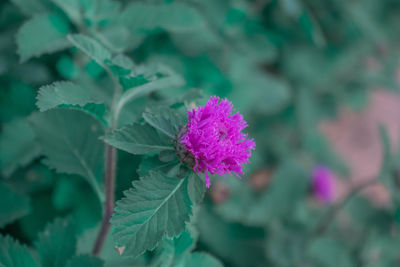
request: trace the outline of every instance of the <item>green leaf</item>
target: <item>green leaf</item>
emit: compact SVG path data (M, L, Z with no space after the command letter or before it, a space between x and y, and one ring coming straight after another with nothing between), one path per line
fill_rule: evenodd
M179 131L182 126L182 119L180 115L176 111L166 107L160 107L158 108L154 108L148 109L145 113L144 111L143 117L148 124L155 128L159 130L168 136L175 139Z
M255 194L251 187L247 184L243 186L243 181L235 179L230 179L227 183L229 186L230 194L235 196L230 198L222 204L216 207L216 211L222 216L230 221L236 222L240 222L247 225L256 226L262 226L266 223L272 221L291 215L305 196L309 185L309 175L300 164L292 160L289 160L281 164L274 173L268 186L268 190L262 194Z
M192 171L188 179L188 191L190 198L193 203L198 203L202 201L204 197L206 190L204 178L193 172Z
M154 79L148 82L135 87L129 88L124 88L126 90L120 98L116 108L118 112L129 102L139 97L147 95L158 90L172 87L176 87L181 86L185 84L185 82L181 76L176 73L172 70L165 66L159 66L159 71L155 73L161 73L163 77Z
M115 130L109 134L104 137L104 141L109 144L117 148L128 152L134 154L145 154L163 151L164 150L174 150L173 146L164 139L166 138L162 138L156 130L147 124L143 124L133 123L135 124L127 125L120 129Z
M20 243L9 236L4 236L0 235L0 266L13 267L37 267L38 265L31 254L26 246L19 244Z
M185 259L180 262L176 265L174 266L176 267L180 266L181 267L188 266L209 267L223 267L223 265L218 259L211 255L207 253L201 252L196 252L186 256Z
M51 0L51 1L64 11L68 16L72 22L73 22L77 25L80 25L82 22L82 18L80 2L79 0Z
M37 98L37 105L41 111L45 111L53 108L63 104L78 105L82 107L87 104L90 103L100 104L104 102L100 94L96 90L91 87L85 88L79 85L70 82L64 81L56 82L50 85L42 86L39 90Z
M42 267L64 266L65 262L67 262L75 253L77 240L75 234L75 229L69 220L62 219L58 218L52 223L47 225L44 231L39 234L36 246Z
M33 15L41 13L44 13L48 11L48 7L46 6L45 1L41 0L32 0L28 1L22 0L11 0L11 2L21 10L24 14L29 15Z
M35 139L35 134L28 122L24 119L15 119L9 123L4 125L3 131L0 136L0 167L2 174L6 177L10 176L18 167L24 167L40 154L40 148Z
M30 212L31 208L30 207L30 199L23 195L17 194L10 188L5 184L0 182L0 199L1 203L3 203L0 207L0 228L1 228L17 219L26 215Z
M67 262L66 267L102 267L104 264L104 262L100 259L94 256L88 255L78 255L80 256L75 256L72 258Z
M101 66L105 67L105 61L107 60L111 60L111 55L110 51L98 42L92 38L82 34L70 34L72 35L68 35L68 39L72 44L83 52L90 58L97 62Z
M104 197L101 188L104 153L104 145L98 138L105 133L101 124L91 116L82 112L77 110L61 109L54 109L38 114L29 117L37 136L42 149L43 153L47 158L49 165L53 167L59 172L82 175L93 188L101 201Z
M173 176L169 174L175 172L175 170L176 166L178 162L162 162L157 155L152 157L144 158L141 162L138 170L137 171L140 177L141 176L146 176L148 175L150 171L154 171L161 172L167 175L168 176Z
M174 2L170 4L158 5L156 4L136 2L129 5L121 14L121 21L134 35L142 31L152 31L161 28L171 32L178 32L193 31L205 26L205 23L200 14L193 8L181 2Z
M124 192L126 197L117 202L116 211L111 220L113 237L121 253L135 257L150 249L154 248L164 235L171 237L178 235L185 227L185 223L189 220L192 205L187 190L187 179L182 179L172 178L156 172L150 172L149 176L143 177L138 181L133 181L133 188Z
M152 266L163 266L161 267L175 266L175 263L179 261L192 250L194 249L195 243L197 240L197 234L192 234L189 230L184 230L179 236L172 238L173 239L164 237L159 246L155 251L155 258L152 262Z
M21 62L25 61L32 57L37 57L46 53L52 53L67 48L69 45L65 38L65 37L69 31L69 24L63 17L55 14L43 14L35 16L23 24L17 33L16 40Z
M350 252L344 245L337 240L329 237L320 237L312 242L309 247L307 253L311 260L319 266L333 267L338 266L344 266L342 267L351 266L355 266L354 262L351 261Z
M306 230L298 225L293 223L291 224L278 223L273 225L265 229L268 233L268 238L266 238L266 254L268 258L271 262L273 266L293 266L302 261L304 252L304 246L307 237Z
M269 266L265 262L264 256L265 252L265 247L263 243L266 237L264 228L245 227L243 224L236 224L228 223L216 214L211 211L206 205L202 205L197 216L197 220L196 225L199 231L200 242L203 244L217 255L229 262L234 262L236 266L249 266L249 261L260 263L260 266Z

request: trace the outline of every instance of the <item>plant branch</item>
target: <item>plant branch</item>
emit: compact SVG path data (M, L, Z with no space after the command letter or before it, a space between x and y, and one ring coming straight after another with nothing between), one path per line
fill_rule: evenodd
M105 181L106 199L104 213L102 222L101 227L96 240L92 253L95 254L99 254L101 250L108 233L110 227L110 223L109 221L113 213L114 209L114 194L115 188L116 166L116 159L117 157L115 148L109 145L106 145L106 166Z
M323 234L334 220L337 215L344 207L349 201L364 189L379 182L379 179L375 178L361 184L356 187L350 192L347 195L344 199L339 202L334 206L328 212L321 220L315 229L312 236L317 236Z
M114 196L115 190L116 170L117 154L116 148L107 144L105 146L106 151L105 158L105 175L104 179L105 189L105 200L103 212L103 218L101 224L100 229L98 234L93 248L92 253L96 255L100 253L108 233L110 226L110 222L109 222L114 211L114 204L115 200ZM111 130L116 128L118 121L118 114L115 114L116 108L117 103L122 91L118 82L110 70L107 67L106 70L110 77L113 81L114 85L114 92L111 111L112 111L111 122Z

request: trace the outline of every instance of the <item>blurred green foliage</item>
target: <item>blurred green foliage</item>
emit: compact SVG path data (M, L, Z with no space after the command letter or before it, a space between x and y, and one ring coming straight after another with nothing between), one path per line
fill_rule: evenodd
M141 1L83 0L12 0L0 2L0 266L183 266L397 266L400 262L399 249L400 235L399 152L393 152L384 127L381 131L385 154L380 177L391 193L390 207L376 207L362 196L354 195L334 217L329 217L336 209L336 205L316 205L311 193L311 169L317 164L323 164L346 177L350 167L332 150L332 146L317 127L322 119L335 117L339 108L346 106L358 110L367 106L371 90L380 86L398 92L396 77L399 55L400 2L395 0L324 0L163 0ZM167 106L181 112L205 101L209 95L227 97L249 122L248 135L255 138L257 147L242 179L217 177L199 205L203 192L195 176L177 183L184 185L176 199L182 199L185 208L174 210L173 218L190 217L189 226L179 235L181 221L160 241L153 242L154 231L142 238L149 239L144 249L153 249L136 258L142 248L121 257L115 250L111 234L107 236L102 252L99 256L90 255L102 217L104 141L119 148L115 196L119 200L135 179L149 175L149 179L136 181L135 185L146 187L154 170L178 176L182 170L176 168L176 158L167 153L147 156L141 154L160 151L159 146L171 145L158 136L159 131L172 136L182 122L170 109L164 110L158 106ZM124 95L129 97L119 112L118 126L127 126L100 139L112 125L113 84L119 84ZM265 170L271 171L262 185L254 182L254 175ZM137 153L138 146L126 146L132 140L145 140L139 145L150 144ZM122 225L128 220L118 214L113 220ZM319 232L320 223L327 217L333 219Z

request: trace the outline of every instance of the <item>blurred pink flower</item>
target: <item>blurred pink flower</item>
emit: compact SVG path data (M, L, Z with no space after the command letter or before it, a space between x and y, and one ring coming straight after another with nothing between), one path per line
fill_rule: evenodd
M324 166L318 166L313 169L312 178L312 190L315 197L322 203L330 203L333 201L335 188L334 185L334 179L332 171L328 168Z
M255 148L255 143L253 139L248 139L247 134L241 132L248 124L243 120L243 116L238 113L231 114L233 110L232 103L225 99L220 100L218 96L212 96L205 106L198 107L188 112L188 122L180 141L193 158L193 170L198 173L204 172L206 185L208 188L210 184L209 174L218 174L223 176L228 172L231 176L233 171L234 175L243 174L242 165L249 162L249 158L251 155L251 150Z

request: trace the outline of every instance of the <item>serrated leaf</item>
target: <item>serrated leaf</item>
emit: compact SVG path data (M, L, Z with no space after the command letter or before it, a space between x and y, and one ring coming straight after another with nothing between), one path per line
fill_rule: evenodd
M114 131L104 137L104 141L109 144L117 148L128 152L134 154L145 154L157 152L165 150L174 150L173 146L166 140L160 136L156 130L147 124L143 124L133 123L135 124L128 125Z
M4 236L0 235L0 265L8 267L37 267L38 265L26 246L19 244L20 243L9 236Z
M122 107L129 102L137 98L142 96L147 95L158 90L173 87L178 87L184 85L185 83L184 79L179 75L169 68L162 65L158 66L156 71L152 71L150 76L148 77L143 76L141 80L140 75L138 75L135 77L128 77L128 84L121 84L125 90L120 99L118 108ZM141 85L136 86L137 83ZM129 87L133 85L135 87ZM134 82L131 84L129 83Z
M141 176L146 176L148 175L150 171L154 171L161 172L165 174L167 174L172 171L175 167L177 163L177 162L161 162L158 156L154 156L152 157L142 159L138 170L137 171L140 177Z
M30 212L30 202L29 198L23 195L17 194L10 188L5 184L0 182L0 202L3 203L0 207L0 228L1 228L19 218L22 217Z
M198 203L202 201L204 197L206 190L204 179L199 176L200 175L192 172L189 177L188 184L188 193L192 202L194 203Z
M25 61L32 57L39 56L46 53L52 53L67 48L69 45L65 37L69 31L69 24L63 17L55 14L42 14L35 16L23 24L17 33L16 40L21 62Z
M103 194L101 188L102 178L104 145L98 138L105 133L101 124L91 116L82 112L77 110L61 109L55 109L31 116L30 120L35 131L42 149L43 153L47 158L49 164L59 172L82 175L89 182L100 199L103 199Z
M9 123L4 125L3 131L0 136L0 167L2 175L6 177L10 176L18 167L24 167L40 154L40 148L35 139L35 134L28 122L24 119L15 119Z
M104 264L103 260L100 259L94 256L88 255L78 255L80 256L75 256L68 261L66 265L66 267L102 267Z
M42 267L64 266L65 262L67 262L75 253L77 240L75 234L75 229L69 220L57 218L52 224L48 224L43 232L39 234L36 246Z
M174 110L166 107L160 107L158 108L154 108L150 109L143 113L143 117L148 124L155 128L159 130L168 136L175 139L180 129L183 125L181 116Z
M82 107L87 104L90 103L100 104L104 102L100 94L91 87L85 88L80 85L67 81L63 81L59 82L56 82L50 85L42 86L39 90L37 98L37 105L41 111L45 111L53 108L63 104L78 105Z
M160 266L162 267L175 266L175 263L179 261L188 253L194 248L197 237L191 234L188 230L184 230L180 235L171 239L169 238L163 238L163 239L159 246L155 251L155 258L152 263L152 266Z
M178 267L192 266L201 267L223 267L223 265L218 259L211 255L207 253L201 252L196 252L188 255L180 262L173 266Z
M185 223L189 220L192 205L187 190L187 179L179 179L166 176L160 173L150 172L149 176L143 177L138 181L133 182L133 188L124 192L126 197L117 202L116 211L111 220L113 236L117 246L124 249L123 254L135 257L150 249L154 248L163 236L172 237L179 234L185 227Z
M129 5L121 14L121 22L128 27L133 34L143 31L151 31L160 28L173 32L182 32L195 30L204 27L205 23L200 14L193 8L184 3L176 2L160 5L148 3L143 3L137 2Z
M104 67L105 65L105 61L107 60L111 60L111 55L110 51L94 39L88 36L81 34L71 34L73 35L68 35L68 39L72 44L83 52L90 58L97 62L100 65Z

